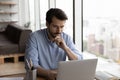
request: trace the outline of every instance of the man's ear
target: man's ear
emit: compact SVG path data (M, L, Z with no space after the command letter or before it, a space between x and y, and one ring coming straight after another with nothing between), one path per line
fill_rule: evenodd
M47 28L49 25L49 23L47 21L46 24Z

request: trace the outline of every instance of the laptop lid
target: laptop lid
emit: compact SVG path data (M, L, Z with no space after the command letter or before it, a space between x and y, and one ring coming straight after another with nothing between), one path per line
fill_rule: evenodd
M95 76L96 67L97 61L97 59L86 59L84 60L77 60L67 61L63 61L59 62L58 67L58 71L57 80L94 80Z

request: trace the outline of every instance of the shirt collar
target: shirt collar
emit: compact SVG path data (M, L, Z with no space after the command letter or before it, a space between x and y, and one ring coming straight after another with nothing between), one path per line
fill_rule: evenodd
M46 39L49 43L53 43L48 37L48 32L46 27L45 31L45 35Z

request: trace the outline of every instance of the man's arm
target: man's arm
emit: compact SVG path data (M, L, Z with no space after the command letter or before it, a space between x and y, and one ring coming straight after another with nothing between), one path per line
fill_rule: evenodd
M47 70L40 67L38 67L37 70L37 75L41 77L45 78L49 80L55 80L57 75L57 70Z
M55 39L56 44L66 52L69 59L70 60L78 60L78 56L67 46L64 40L65 39L63 39L59 36L58 35Z
M76 56L75 53L68 47L67 47L64 49L67 54L67 55L70 61L71 60L78 60L77 54Z
M37 75L41 77L47 78L48 80L55 80L55 77L56 77L57 71L54 70L47 70L42 68L42 67L40 67L40 65L38 64L38 50L37 50L37 45L36 45L37 43L36 43L37 41L36 41L36 37L34 36L34 34L31 34L26 44L26 54L25 54L25 59L27 59L28 60L31 59L33 63L35 69L37 69ZM25 64L26 70L28 70L28 66ZM26 63L26 62L25 62Z

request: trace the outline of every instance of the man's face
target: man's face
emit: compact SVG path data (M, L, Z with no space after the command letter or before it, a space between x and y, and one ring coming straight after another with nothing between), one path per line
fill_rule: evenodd
M49 35L53 38L57 37L55 36L60 36L60 35L63 30L66 20L60 20L55 17L53 17L52 20L53 21L49 24L47 26L49 33Z

